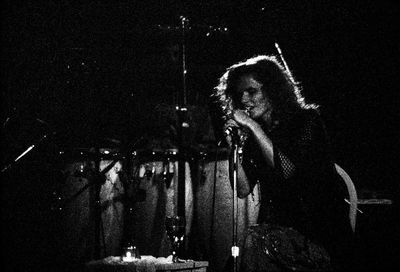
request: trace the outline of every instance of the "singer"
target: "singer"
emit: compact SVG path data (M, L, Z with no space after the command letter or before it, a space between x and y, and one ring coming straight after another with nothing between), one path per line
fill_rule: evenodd
M336 172L325 128L319 113L319 106L306 103L301 93L301 87L290 72L283 67L276 56L255 56L229 67L214 89L214 96L223 113L223 117L226 121L224 129L227 133L227 144L232 145L232 133L238 133L243 152L243 156L238 171L238 196L242 198L251 193L256 183L260 183L262 201L257 226L251 227L245 239L240 271L280 271L293 270L322 271L348 269L351 263L353 242L353 236L348 217L348 207L344 200L347 194L345 185Z

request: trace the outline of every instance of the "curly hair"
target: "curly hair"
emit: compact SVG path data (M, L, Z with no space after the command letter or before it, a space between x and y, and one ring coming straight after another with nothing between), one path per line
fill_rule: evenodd
M282 121L290 118L293 114L302 109L319 108L314 104L306 104L304 98L301 93L301 89L300 85L294 78L290 72L285 69L274 55L259 55L233 65L228 68L224 74L219 80L219 84L213 89L213 94L223 113L223 119L227 120L234 109L240 108L240 98L237 93L236 88L241 77L250 74L263 85L262 89L271 101L274 110L272 114L274 120Z

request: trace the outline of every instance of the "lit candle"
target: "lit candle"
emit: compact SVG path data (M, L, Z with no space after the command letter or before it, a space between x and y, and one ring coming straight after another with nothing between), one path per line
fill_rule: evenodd
M132 262L136 260L140 259L140 256L136 247L134 246L131 246L124 248L124 255L122 256L122 260L125 262Z
M132 258L132 253L129 251L127 251L125 256L122 257L123 261L126 262L132 262L136 259L133 257Z

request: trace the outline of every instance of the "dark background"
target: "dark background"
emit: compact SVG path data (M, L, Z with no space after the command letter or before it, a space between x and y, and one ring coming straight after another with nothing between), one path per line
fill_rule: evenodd
M2 12L2 91L3 126L7 147L13 147L6 155L12 158L39 136L46 124L38 123L36 118L45 122L60 135L69 135L58 142L79 146L90 145L100 137L116 139L127 142L148 131L157 134L160 126L171 121L163 109L169 113L182 96L180 50L181 41L179 15L189 19L189 28L186 33L187 65L187 101L189 105L206 107L211 90L226 66L253 55L275 53L274 42L278 42L289 67L303 86L308 101L320 104L333 142L337 161L350 175L358 188L391 192L398 187L397 153L399 149L397 69L399 48L397 27L398 5L388 1L352 1L328 1L144 1L121 1L106 4L93 1L4 2ZM227 27L228 31L214 31L207 37L208 27ZM201 141L203 131L197 132L196 140Z
M180 15L189 19L185 42L187 57L187 101L190 111L190 140L193 146L202 146L214 141L208 120L211 90L227 66L256 54L276 54L275 41L280 45L285 59L296 78L301 82L308 101L320 104L333 145L337 163L343 167L353 179L360 197L370 197L396 199L399 193L399 108L398 80L399 30L396 20L399 16L399 5L389 1L226 1L103 1L31 1L4 1L2 7L2 166L8 163L43 135L52 132L58 133L41 144L36 152L45 157L55 150L70 147L112 146L120 143L126 148L139 137L155 138L157 147L170 147L176 143L176 120L174 107L183 100L182 81ZM36 154L31 154L23 159L28 161Z

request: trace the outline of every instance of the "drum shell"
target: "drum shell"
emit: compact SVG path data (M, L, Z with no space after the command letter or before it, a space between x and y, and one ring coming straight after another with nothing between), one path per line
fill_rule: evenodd
M103 250L103 256L117 256L120 254L123 241L125 218L125 204L124 200L125 193L125 189L120 173L123 169L124 161L120 160L115 162L114 166L105 173L105 181L100 190L101 222L102 226L102 230L100 243ZM114 161L112 160L105 158L100 161L99 167L101 172L111 163Z
M63 174L63 178L59 181L55 193L57 201L53 209L57 212L58 222L58 236L57 242L59 250L60 262L66 262L70 265L82 263L92 259L98 254L103 257L120 254L121 238L123 234L124 207L120 196L124 194L124 189L118 174L123 168L123 160L118 160L111 169L102 174L102 170L114 161L108 156L94 156L89 149L79 149L60 153L57 166ZM101 209L101 219L97 218L96 208ZM105 148L100 151L108 150L108 154L114 152ZM97 253L95 243L100 244ZM96 234L97 226L101 232ZM96 179L99 175L102 179Z
M134 240L142 255L164 256L165 257L171 254L170 249L170 243L166 236L165 225L165 216L176 216L178 213L178 176L179 166L178 157L174 154L168 151L152 151L150 152L136 152L136 155L132 162L133 166L132 168L133 174L138 183L138 189L145 193L144 201L135 202L131 214L133 223L131 227ZM186 228L186 236L190 235L193 213L193 188L189 161L182 162L185 166L185 206ZM167 167L172 172L170 176L163 175ZM143 175L144 168L151 172L151 175Z
M224 271L226 265L231 255L233 227L233 192L228 173L229 164L228 160L229 154L226 150L222 149L206 153L198 162L197 180L199 181L194 188L195 210L193 230L196 234L196 243L192 243L194 254L197 259L205 259L209 260L213 271ZM250 226L257 223L260 202L259 185L257 184L252 193L248 196L242 199L238 198L238 216L237 225L238 245L241 247L246 229Z

